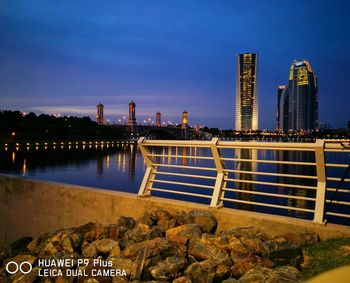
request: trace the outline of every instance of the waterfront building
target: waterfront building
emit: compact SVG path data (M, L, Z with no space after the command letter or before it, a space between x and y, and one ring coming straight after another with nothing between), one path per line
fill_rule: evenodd
M157 127L161 127L161 114L162 113L158 112L156 114L156 125Z
M300 130L309 131L318 129L318 95L317 78L308 61L304 60L294 60L290 68L288 87L284 90L284 94L278 95L278 101L277 105L279 113L279 117L278 126L285 131L294 130ZM284 116L281 115L281 111L282 107L284 111Z
M132 127L136 125L136 105L131 99L131 102L129 104L129 113L128 122L128 126Z
M236 106L235 129L239 131L258 130L258 103L257 80L257 75L258 55L253 53L244 53L237 55L237 69L236 92Z
M100 102L97 106L96 122L100 125L103 125L104 123L104 105Z

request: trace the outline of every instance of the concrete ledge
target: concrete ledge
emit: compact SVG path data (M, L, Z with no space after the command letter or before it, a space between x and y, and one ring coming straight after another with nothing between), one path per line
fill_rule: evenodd
M37 236L41 234L63 228L67 228L84 224L91 221L104 224L116 222L121 215L137 218L146 212L161 208L171 211L180 210L203 209L210 210L216 217L219 223L218 230L225 230L237 226L253 226L261 228L269 237L289 232L295 232L314 231L323 239L334 237L350 237L350 227L332 224L328 224L325 226L314 224L310 220L305 220L232 209L227 208L217 209L204 205L181 201L154 197L146 198L140 198L134 194L49 182L29 180L21 177L1 174L0 179L0 243L9 243L23 236Z

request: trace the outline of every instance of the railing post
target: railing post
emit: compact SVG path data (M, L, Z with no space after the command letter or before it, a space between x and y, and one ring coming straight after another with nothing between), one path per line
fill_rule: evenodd
M214 207L218 207L222 206L222 201L220 201L221 196L223 192L222 190L224 185L225 175L224 168L226 167L221 159L221 155L217 146L218 141L219 143L219 138L213 138L211 141L211 149L214 160L215 166L217 171L217 175L213 193L211 201L210 206Z
M316 140L315 147L316 173L317 171L317 189L316 194L315 209L313 223L324 224L324 212L326 197L326 182L327 184L326 175L325 156L324 147L325 143L324 140Z
M147 167L141 184L139 189L138 196L149 196L151 195L150 191L147 192L146 188L150 188L151 184L150 180L153 174L154 174L154 168L152 159L150 158L148 154L150 154L146 146L145 148L144 141L147 139L144 137L140 137L138 141L138 145L142 155Z

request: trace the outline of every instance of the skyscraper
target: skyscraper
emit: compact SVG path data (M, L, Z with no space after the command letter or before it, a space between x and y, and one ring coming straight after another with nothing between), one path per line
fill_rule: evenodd
M96 106L97 108L96 122L100 125L103 125L104 123L104 105L101 104L101 102Z
M257 81L257 61L258 57L257 54L250 53L237 54L237 69L236 92L236 110L235 129L241 131L254 130L258 130L258 104Z
M276 124L276 130L279 131L287 131L289 130L285 127L288 125L288 103L285 102L288 97L288 87L285 85L280 85L282 86L278 86L277 97L277 103Z
M278 103L277 103L279 114L279 118L278 123L279 127L285 131L292 130L316 130L318 127L318 99L317 78L308 61L304 60L294 60L290 68L289 79L289 83L285 91L278 96ZM283 111L283 115L281 115L281 111Z

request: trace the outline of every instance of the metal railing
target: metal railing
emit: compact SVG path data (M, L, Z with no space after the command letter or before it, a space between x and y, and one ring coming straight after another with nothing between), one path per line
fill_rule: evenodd
M145 174L139 190L138 196L150 196L152 191L165 194L182 195L184 200L203 199L212 207L233 206L237 208L253 206L265 209L274 209L277 214L281 211L287 211L287 215L298 217L298 213L309 214L315 223L325 223L329 216L345 219L350 219L350 189L343 184L350 184L350 177L343 176L343 172L348 169L349 160L344 157L344 153L350 153L350 141L334 141L318 140L314 143L264 142L253 142L221 141L217 138L207 141L149 140L142 137L137 141L146 166ZM335 154L343 154L342 163L332 162ZM196 151L205 151L201 155ZM269 158L264 157L268 152ZM181 164L177 163L180 158Z

